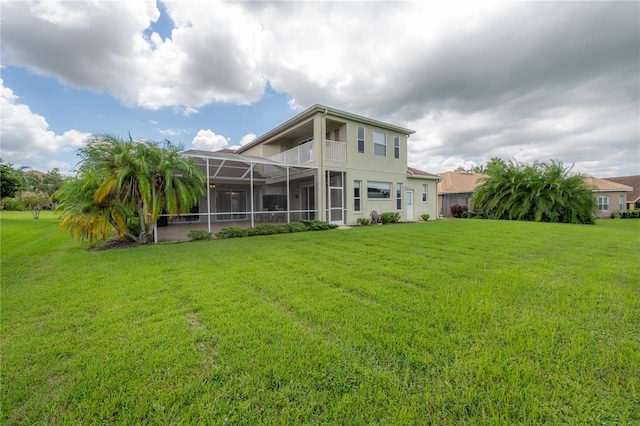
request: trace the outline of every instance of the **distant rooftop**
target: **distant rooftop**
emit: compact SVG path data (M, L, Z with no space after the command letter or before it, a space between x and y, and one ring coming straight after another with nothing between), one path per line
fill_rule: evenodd
M449 172L439 173L442 179L438 184L438 193L467 193L475 191L476 187L482 183L481 180L489 176L481 173L467 172L460 172L453 171Z

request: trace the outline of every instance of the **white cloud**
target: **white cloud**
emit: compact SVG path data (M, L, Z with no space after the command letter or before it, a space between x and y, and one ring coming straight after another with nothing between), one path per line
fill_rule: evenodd
M214 132L209 129L205 130L200 130L195 137L192 142L193 148L201 150L215 151L227 147L228 139L223 136L215 134Z
M250 133L245 135L241 138L240 145L241 146L243 146L251 142L257 138L256 134L252 133Z
M147 37L144 32L160 17L155 1L123 1L57 1L39 2L33 1L3 2L3 33L2 42L8 55L2 58L12 64L29 67L39 73L54 76L71 86L101 91L105 90L125 103L156 109L166 106L180 107L182 113L188 116L197 112L199 107L214 102L231 102L245 104L257 101L264 91L265 79L255 72L254 41L260 30L259 22L236 5L224 2L202 2L164 1L166 8L176 26L173 30L170 38L163 40L156 32Z
M409 147L410 162L433 172L461 164L478 164L494 156L527 160L557 158L588 170L611 170L614 161L618 170L631 170L638 157L639 50L638 2L239 2L166 0L162 2L174 26L168 38L149 31L150 25L160 17L155 1L31 2L2 2L3 62L54 77L69 85L108 93L126 104L152 109L167 107L188 118L202 111L204 106L214 103L252 104L263 96L267 82L278 92L287 94L292 110L320 103L418 130ZM226 145L226 139L212 133L196 136L194 144L218 148ZM48 127L40 121L35 114L30 127Z
M82 132L72 129L66 131L61 135L49 130L49 125L44 117L31 111L28 105L19 103L18 98L10 88L4 86L4 81L0 78L0 126L2 130L2 157L10 158L12 163L19 165L28 165L33 168L48 170L43 166L50 163L52 155L61 152L69 152L83 146L92 134Z
M191 130L187 129L179 128L170 128L168 129L157 129L158 133L159 133L164 136L168 137L172 137L187 133Z

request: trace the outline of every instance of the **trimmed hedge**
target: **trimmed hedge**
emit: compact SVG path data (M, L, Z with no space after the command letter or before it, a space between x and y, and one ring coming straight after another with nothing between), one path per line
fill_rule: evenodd
M212 239L213 235L212 233L202 229L194 229L189 232L187 236L193 241L208 240Z
M631 219L639 219L640 217L640 209L636 209L634 210L630 210L623 212L617 212L611 213L610 217L612 218Z
M299 222L292 222L285 224L272 225L270 224L262 224L251 228L229 227L220 229L214 236L219 239L236 238L251 236L266 235L310 231L314 231L334 229L339 226L318 220L304 220Z

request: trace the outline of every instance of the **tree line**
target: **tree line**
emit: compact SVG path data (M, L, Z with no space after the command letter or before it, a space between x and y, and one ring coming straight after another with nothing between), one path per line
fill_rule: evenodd
M45 173L34 171L27 167L15 167L10 163L6 163L0 157L0 208L6 210L31 210L36 220L39 216L39 212L43 209L54 209L56 205L57 199L53 196L62 186L66 178L61 173L59 169L54 168Z

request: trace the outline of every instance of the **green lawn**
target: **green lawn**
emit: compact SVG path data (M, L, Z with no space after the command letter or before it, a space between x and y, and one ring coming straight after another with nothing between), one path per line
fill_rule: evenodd
M601 220L594 226L470 220L456 220L371 227L90 252L59 230L52 214L43 214L37 222L27 213L1 212L2 424L515 424L640 424L640 220Z

